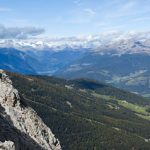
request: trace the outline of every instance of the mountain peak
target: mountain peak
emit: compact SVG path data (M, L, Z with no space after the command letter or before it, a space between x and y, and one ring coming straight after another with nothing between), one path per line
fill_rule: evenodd
M121 47L124 47L125 44L127 48L130 48L130 45L133 44L138 41L142 42L142 44L148 48L149 48L150 44L149 41L150 37L149 34L150 32L149 31L137 32L133 31L129 32L113 31L115 32L106 32L94 35L79 36L69 37L65 37L47 38L43 38L23 39L0 39L0 47L3 48L13 48L26 51L27 50L47 50L58 51L63 50L67 48L72 49L89 48L94 49L98 47L104 47L106 48L108 46L117 46L114 48L116 48L121 45Z

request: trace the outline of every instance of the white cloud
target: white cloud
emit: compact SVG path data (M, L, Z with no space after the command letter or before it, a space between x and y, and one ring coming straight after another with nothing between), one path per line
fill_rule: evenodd
M44 29L40 28L30 27L21 27L23 28L15 27L6 27L2 25L0 25L0 39L11 39L15 38L16 39L20 39L27 38L31 36L37 36L43 33L44 33Z
M74 4L78 5L76 6L81 6L82 2L81 4L81 0L74 0L74 2L73 0Z
M130 0L128 1L122 6L121 11L127 11L132 9L137 5L137 1L133 0Z
M121 0L116 0L115 6L114 4L110 5L110 8L108 12L106 12L106 10L104 15L106 19L121 19L125 17L127 18L127 17L129 18L142 15L146 15L145 14L150 12L150 8L148 4L148 6L144 5L141 4L139 0L125 0L127 1Z
M85 8L84 11L89 14L91 15L95 15L96 13L97 12L90 8Z

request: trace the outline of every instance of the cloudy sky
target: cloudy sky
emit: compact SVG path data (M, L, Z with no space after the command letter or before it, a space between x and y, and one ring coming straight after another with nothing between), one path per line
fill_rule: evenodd
M150 0L0 0L0 37L8 38L14 37L18 38L21 37L32 36L36 36L42 34L45 36L71 36L78 35L97 34L102 32L115 31L144 31L150 29Z

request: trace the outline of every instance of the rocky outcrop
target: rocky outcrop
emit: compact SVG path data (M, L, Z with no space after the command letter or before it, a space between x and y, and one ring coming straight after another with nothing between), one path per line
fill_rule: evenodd
M12 82L9 78L4 71L0 70L0 142L1 140L0 146L5 150L9 149L9 147L13 147L10 149L19 149L24 150L29 149L34 149L39 150L37 149L50 150L61 150L61 147L59 141L54 136L50 129L45 125L41 119L32 108L29 107L24 104L23 100L18 93L18 91L13 87Z
M13 142L9 141L5 141L4 143L0 142L0 149L7 150L15 150L15 146Z
M5 143L0 142L0 149L7 150L15 150L15 146L14 142L8 141L3 142Z

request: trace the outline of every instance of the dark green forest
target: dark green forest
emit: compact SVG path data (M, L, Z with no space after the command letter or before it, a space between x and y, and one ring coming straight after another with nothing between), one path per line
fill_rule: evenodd
M136 150L150 150L150 100L144 98L138 95L133 94L123 90L118 89L100 82L95 81L87 79L67 80L57 78L53 77L41 76L26 76L8 72L13 82L14 86L18 89L23 102L32 107L43 120L61 142L61 145L64 150L129 150L127 149Z

